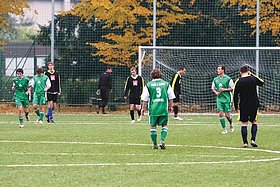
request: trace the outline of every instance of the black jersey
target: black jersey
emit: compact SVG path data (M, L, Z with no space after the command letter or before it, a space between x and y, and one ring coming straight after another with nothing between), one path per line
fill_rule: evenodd
M61 92L60 83L60 77L58 72L56 71L50 72L52 71L46 71L45 74L46 75L48 76L51 83L51 86L49 90L48 89L48 93L56 94Z
M112 89L112 82L111 73L105 72L101 74L100 77L99 82L98 89L104 88L105 89Z
M140 98L144 87L144 79L140 76L137 75L136 77L129 76L127 79L125 87L125 94L123 95L127 96L129 92L130 99L131 98Z
M181 95L181 76L179 72L178 72L172 77L171 84L172 90L173 90L176 96Z
M235 85L233 93L233 97L234 105L235 109L244 108L242 109L247 108L252 110L256 110L259 106L259 101L257 93L257 86L262 86L264 83L264 81L253 75L250 76L242 77L240 77L235 83Z

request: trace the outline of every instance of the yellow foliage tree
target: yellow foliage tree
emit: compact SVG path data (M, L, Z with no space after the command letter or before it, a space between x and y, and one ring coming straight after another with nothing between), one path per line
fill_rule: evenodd
M112 30L112 33L102 36L109 42L105 42L89 43L98 49L97 55L101 57L101 62L108 64L126 66L130 66L134 64L132 59L136 57L139 45L152 45L153 26L152 18L153 14L153 0L82 0L70 11L62 14L70 14L79 16L86 21L93 19L102 21L104 25L103 28L108 28ZM157 38L168 35L172 25L183 24L185 19L193 19L196 17L184 13L180 6L182 0L158 0L157 5Z
M23 12L24 8L29 8L28 3L27 5L27 0L1 0L0 3L0 30L5 30L7 25L9 24L9 21L7 19L7 15L10 14L19 15L23 15ZM2 41L0 41L0 45L4 45L5 43ZM0 40L2 39L0 35Z
M278 40L278 44L280 45L280 1L278 0L260 0L260 32L263 33L271 32L273 36L276 36ZM225 4L230 6L237 5L241 8L240 14L241 16L245 15L251 17L251 19L250 19L245 22L250 24L252 28L256 28L257 1L255 0L254 1L250 0L224 0Z

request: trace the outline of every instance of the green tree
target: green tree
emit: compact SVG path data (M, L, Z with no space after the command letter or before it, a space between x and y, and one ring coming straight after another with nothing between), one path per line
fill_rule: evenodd
M10 24L10 22L8 14L19 15L23 15L24 11L23 13L24 8L29 8L28 3L27 5L27 0L3 0L1 1L0 2L0 30L6 30L8 25ZM4 42L3 41L3 37L1 34L0 39L0 45L4 45L6 43Z
M260 32L263 33L270 33L273 35L271 36L276 36L278 41L278 45L280 45L280 1L278 0L260 0ZM248 19L244 22L250 24L251 27L255 29L256 27L257 1L247 0L224 0L224 4L230 6L238 6L239 8L239 14L242 16L248 16Z
M106 41L92 42L89 44L98 49L96 55L101 56L100 61L109 64L124 66L130 66L135 64L137 57L138 45L152 45L152 37L153 31L152 22L153 0L143 0L139 1L135 0L106 0L102 1L94 0L82 0L78 3L77 3L71 11L64 13L80 16L86 22L94 18L103 23L103 28L112 30L110 32L106 33L102 36ZM184 13L181 7L182 0L166 0L164 1L158 1L157 6L157 38L158 38L168 35L172 26L179 24L183 24L185 19L194 19L196 16Z

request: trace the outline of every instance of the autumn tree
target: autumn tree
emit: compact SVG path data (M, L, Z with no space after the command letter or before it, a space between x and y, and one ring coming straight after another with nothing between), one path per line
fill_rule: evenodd
M138 45L152 45L153 27L152 19L153 13L153 0L105 0L101 1L97 0L82 0L70 11L63 14L70 14L80 16L84 21L89 21L93 18L103 23L103 29L111 29L111 32L103 35L105 40L101 42L91 43L89 44L98 49L96 55L101 57L101 62L114 65L129 66L133 65L137 58ZM157 2L157 38L168 35L172 26L179 24L183 24L185 19L193 19L196 17L185 13L181 8L181 0L163 0Z
M280 1L278 0L259 0L260 2L260 32L263 33L271 32L272 36L276 36L278 41L279 46L280 44ZM257 1L247 0L224 0L224 4L230 6L238 6L240 10L240 15L242 16L246 16L250 17L249 19L244 22L250 24L252 28L256 29L256 23L257 5Z
M28 3L27 5L27 0L3 0L1 1L0 2L0 30L4 30L7 29L7 25L9 24L8 14L19 15L23 15L24 11L23 13L24 8L29 8ZM3 45L4 43L2 40L4 39L0 37L0 45Z

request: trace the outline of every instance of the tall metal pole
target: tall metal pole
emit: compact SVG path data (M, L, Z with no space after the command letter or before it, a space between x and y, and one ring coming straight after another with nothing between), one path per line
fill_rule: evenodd
M256 47L259 47L259 43L260 27L259 29L260 25L260 0L257 0L257 4L256 19ZM256 74L258 77L259 73L259 50L256 50Z
M256 47L259 47L259 43L260 27L259 29L260 25L260 0L257 0L257 4L256 19ZM256 50L256 76L259 76L259 50ZM257 93L259 93L258 86L257 88Z
M54 18L55 4L55 0L52 0L52 9L51 24L51 62L55 63L54 62Z
M157 0L154 0L153 3L153 47L156 47L156 10L157 12L156 8ZM153 69L157 68L156 67L156 49L153 49Z

